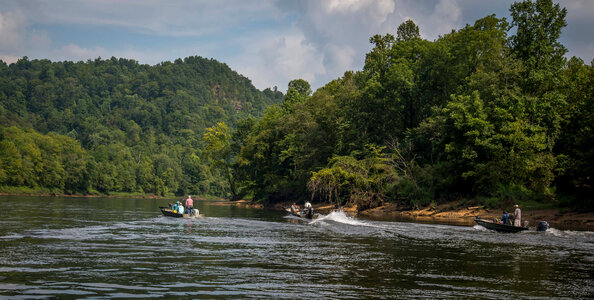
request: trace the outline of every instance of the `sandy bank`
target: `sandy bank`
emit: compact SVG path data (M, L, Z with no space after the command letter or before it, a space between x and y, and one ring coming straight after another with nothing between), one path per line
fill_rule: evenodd
M358 217L376 220L393 221L407 221L437 223L460 225L466 225L470 226L475 224L474 219L477 215L487 219L501 219L501 210L484 209L477 206L452 209L445 207L425 208L417 210L400 210L395 204L389 203L377 208L361 211L357 213L356 208L351 210L353 215ZM522 210L522 220L530 222L528 226L535 226L541 221L547 221L554 228L565 230L594 230L594 212L585 213L571 212L564 212L559 209L548 209L544 210Z
M501 210L486 209L476 206L466 207L462 207L450 204L440 205L433 208L428 207L416 210L405 210L393 203L387 203L377 208L359 211L356 206L341 207L346 214L362 219L381 221L395 221L429 223L469 226L475 225L474 220L476 216L480 216L486 219L501 218ZM522 210L523 220L529 222L529 226L535 226L540 221L547 221L554 228L564 230L583 230L594 231L594 212L585 213L569 212L565 212L559 209L547 209L545 210ZM293 204L289 202L277 203L271 206L267 206L247 200L241 200L239 201L227 201L213 202L209 205L234 206L247 208L283 210ZM313 204L316 212L327 214L339 208L333 204L323 203Z
M429 223L448 224L453 225L472 226L476 224L474 220L476 216L487 219L501 219L501 210L485 209L477 206L463 207L455 206L451 204L440 205L433 208L428 207L416 210L405 210L393 203L387 203L377 208L358 211L356 206L341 207L346 214L362 219L381 221L396 221ZM573 212L566 212L560 209L547 209L543 210L522 210L522 220L529 222L528 226L534 227L540 221L547 221L552 228L563 230L583 230L594 231L594 212L583 213ZM339 208L333 204L321 203L323 204L314 204L315 211L323 214L327 214ZM245 207L263 208L262 204L252 204L248 200L234 205ZM270 207L277 210L283 210L291 205L291 203L278 203Z

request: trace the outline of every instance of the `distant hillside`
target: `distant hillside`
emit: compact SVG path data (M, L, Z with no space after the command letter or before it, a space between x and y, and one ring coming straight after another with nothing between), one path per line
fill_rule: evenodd
M140 64L136 60L110 58L83 62L52 62L48 60L28 60L27 56L10 65L0 61L0 126L7 128L13 125L20 130L12 129L0 135L0 141L13 143L21 160L30 158L22 143L15 143L17 136L42 134L65 135L79 142L88 157L87 163L102 171L94 177L90 175L88 184L65 191L83 193L97 190L103 192L196 193L200 192L224 194L224 186L199 158L202 136L206 128L221 121L234 126L238 120L251 116L260 116L265 107L282 101L284 95L275 89L260 91L254 87L249 79L238 74L223 63L195 56L151 66ZM61 191L63 185L49 186L33 176L44 177L42 169L31 166L31 171L17 176L29 176L28 180L10 180L5 167L0 162L0 185L56 188ZM143 164L151 165L142 170L138 169Z
M133 60L112 58L107 60L98 59L85 62L52 62L48 60L29 60L25 57L10 66L0 62L0 124L32 128L43 133L52 132L64 134L73 132L85 146L93 142L89 137L104 130L107 135L113 130L126 132L137 124L144 131L151 129L156 134L163 133L169 136L178 136L180 130L190 129L200 133L207 127L221 121L232 124L248 115L259 116L266 106L282 101L282 93L268 89L263 92L256 89L249 79L238 74L223 63L199 57L190 57L152 66L139 64Z

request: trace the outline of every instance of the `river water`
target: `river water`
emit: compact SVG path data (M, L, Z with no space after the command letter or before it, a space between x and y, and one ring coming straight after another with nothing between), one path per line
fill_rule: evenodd
M19 299L71 298L88 299L121 298L332 298L347 299L380 298L498 299L507 298L535 299L566 298L594 298L594 232L550 230L544 233L528 232L509 234L490 232L479 226L471 227L415 223L363 221L335 212L310 222L305 222L280 212L227 206L215 201L195 201L204 218L182 219L163 217L157 206L167 205L168 200L95 198L25 197L0 196L0 298Z

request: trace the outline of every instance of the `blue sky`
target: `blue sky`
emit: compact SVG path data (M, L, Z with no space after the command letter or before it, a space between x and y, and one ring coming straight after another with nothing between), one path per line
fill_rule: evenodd
M145 0L59 0L53 1L31 0L0 0L0 59L11 64L21 57L76 61L115 56L135 59L142 63L152 64L197 55L227 63L231 68L251 79L258 89L276 86L284 92L289 81L296 78L303 78L317 88L338 77L348 70L361 70L366 52L370 51L369 37L375 34L395 33L397 26L407 19L412 19L420 28L422 37L433 40L442 35L490 14L509 18L509 7L513 1L467 0L229 0L204 1L176 0L167 1ZM578 56L588 64L594 57L594 1L585 0L557 1L568 9L567 24L561 39L569 51L569 56Z

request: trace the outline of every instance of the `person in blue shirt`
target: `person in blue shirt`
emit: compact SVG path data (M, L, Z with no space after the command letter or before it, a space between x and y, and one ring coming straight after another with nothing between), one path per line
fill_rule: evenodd
M183 214L184 212L184 208L182 204L178 201L177 201L171 206L171 210L177 213L179 213Z
M507 224L507 223L509 216L508 212L504 210L503 211L503 215L501 220L501 224Z

